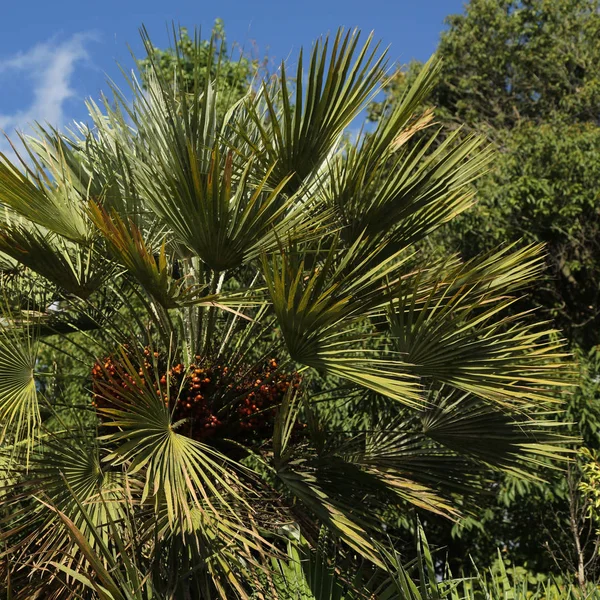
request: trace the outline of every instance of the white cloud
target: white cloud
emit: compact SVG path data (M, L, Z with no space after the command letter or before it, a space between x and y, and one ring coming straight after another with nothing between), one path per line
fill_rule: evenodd
M27 131L34 122L49 123L56 127L62 127L65 123L65 102L76 94L72 86L74 72L79 63L88 59L86 43L92 39L91 34L76 34L65 41L59 42L53 40L35 45L30 49L4 58L0 56L0 90L3 82L18 80L30 92L31 100L28 105L11 113L2 112L2 106L0 100L0 129L14 139L14 130ZM7 151L10 147L3 138L0 142L0 151Z

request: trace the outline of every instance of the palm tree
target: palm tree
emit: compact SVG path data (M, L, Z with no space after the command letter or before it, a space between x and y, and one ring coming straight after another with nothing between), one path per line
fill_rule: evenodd
M394 541L385 534L387 524L414 507L455 518L465 511L492 467L535 479L538 464L562 453L564 441L543 419L556 406L552 387L563 384L561 343L553 332L512 307L542 269L541 248L509 246L465 264L453 256L438 264L420 264L418 248L426 236L473 203L471 183L489 164L490 154L478 138L451 136L427 153L436 136L429 114L415 113L439 74L439 61L430 60L412 87L376 129L349 145L344 133L385 82L385 56L370 36L362 46L357 32L339 32L314 44L307 66L301 52L293 79L283 63L278 78L256 85L217 120L218 85L198 76L193 90L178 91L177 78L164 80L148 38L144 85L129 77L130 96L112 87L112 98L88 105L92 125L79 125L67 134L39 125L37 138L22 138L26 153L17 167L4 156L0 164L1 233L3 295L0 346L2 573L14 598L144 597L195 598L273 597L273 562L285 558L289 541L316 548L324 531L336 541L348 568L362 560L383 569ZM103 586L120 568L134 583L134 595ZM200 44L195 59L207 62ZM422 142L406 144L417 131Z

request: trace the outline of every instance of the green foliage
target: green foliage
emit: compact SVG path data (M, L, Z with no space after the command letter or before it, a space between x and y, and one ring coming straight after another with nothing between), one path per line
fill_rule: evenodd
M600 18L598 0L472 0L465 5L465 13L447 16L448 29L441 34L438 52L444 60L441 77L428 102L438 108L438 117L451 128L464 124L477 130L485 128L492 137L498 130L509 129L523 122L542 123L556 119L565 124L597 121L600 98L600 50L597 41L600 36ZM389 85L388 102L399 97L412 82L419 70L419 63L412 63L393 77ZM386 107L380 104L372 107L372 116L376 118Z
M443 577L439 577L434 566L436 559L420 526L416 538L417 558L406 565L394 554L385 555L386 569L374 569L371 565L363 564L347 578L344 574L344 556L340 547L333 544L322 533L316 549L312 549L292 531L283 557L272 559L271 570L259 574L253 586L257 589L248 597L253 600L263 598L260 588L264 582L268 582L271 597L280 600L389 600L401 598L407 600L595 600L600 599L600 589L588 584L583 590L561 580L532 575L522 568L511 566L499 556L491 568L484 570L475 569L476 575L468 578L456 578L445 568ZM120 539L118 544L122 552L117 559L100 540L97 548L93 547L73 522L63 513L59 513L62 524L91 566L84 575L66 567L61 570L66 576L94 591L100 600L142 600L146 598L165 600L169 597L155 588L144 574L144 557L135 539ZM91 521L81 504L80 509L86 520ZM115 525L111 522L110 527L118 536Z
M571 341L589 350L598 341L599 268L597 262L600 136L597 119L600 108L600 68L598 38L600 34L600 14L596 0L537 0L524 2L475 0L466 5L465 14L448 17L449 29L442 34L438 52L443 59L440 77L422 106L433 106L447 136L459 124L468 123L468 129L484 132L499 150L489 174L477 182L477 204L432 239L430 249L434 256L457 251L466 258L514 241L546 244L547 279L521 305L542 308ZM391 77L385 102L371 106L372 119L390 111L417 77L422 67L415 62Z
M580 486L580 490L590 499L589 506L588 517L592 519L598 524L598 515L600 507L600 464L592 453L588 448L582 448L581 452L583 463L582 467L583 477Z
M4 444L18 444L25 441L28 446L34 446L39 429L40 421L40 410L34 372L37 360L37 339L26 319L21 325L21 330L17 331L5 322L0 330L0 421L2 428L0 432L0 441ZM5 309L9 320L14 314Z
M494 129L509 128L522 121L543 122L555 117L567 123L593 121L597 119L600 96L600 48L597 43L600 33L600 14L597 0L473 0L466 5L464 15L452 15L447 19L448 31L442 34L438 52L445 59L443 75L433 102L446 109L453 119L478 126L483 124Z

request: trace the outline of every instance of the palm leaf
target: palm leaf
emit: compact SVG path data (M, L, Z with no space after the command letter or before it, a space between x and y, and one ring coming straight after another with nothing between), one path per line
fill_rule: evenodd
M359 33L339 29L331 45L327 38L314 44L310 57L308 72L304 72L302 51L299 56L293 91L283 63L281 67L281 75L273 87L264 86L259 98L265 102L261 108L254 103L246 103L250 118L237 126L236 131L259 161L263 173L268 173L268 181L274 188L293 176L285 188L288 193L297 190L318 168L338 142L345 128L350 124L376 92L385 63L385 53L377 58L378 44L372 44L372 36L359 48Z
M56 160L51 163L51 170L48 175L45 169L48 165L41 164L25 142L25 147L33 164L32 168L22 159L22 165L25 170L25 175L11 164L5 155L0 154L0 201L25 218L71 240L78 241L86 241L89 227L84 213L86 190L76 178L64 157L62 144L56 151ZM44 152L53 153L54 149L44 144Z
M43 233L39 228L5 224L0 227L0 251L15 259L21 264L40 274L66 292L85 299L100 287L106 278L110 275L110 271L99 257L93 245L86 247L75 245L66 239L50 233Z
M276 315L290 355L296 361L319 370L333 374L412 406L420 404L418 389L399 357L385 356L373 349L368 350L369 334L353 334L351 330L369 314L369 310L383 303L387 289L381 282L387 272L385 263L364 273L364 260L357 258L354 266L351 259L360 256L360 245L355 245L337 265L334 260L336 249L335 243L330 248L323 264L314 263L309 267L303 255L293 250L275 255L269 260L263 257L263 272Z
M404 281L389 313L392 333L397 349L405 355L415 373L452 386L503 405L528 403L532 401L549 401L553 398L552 388L564 385L566 377L557 368L565 368L563 343L555 338L554 330L534 329L527 324L526 314L508 312L517 300L508 294L517 289L532 275L523 269L515 270L510 267L525 257L532 259L530 266L534 273L537 266L536 248L530 248L525 254L521 250L517 258L503 252L470 271L467 266L450 269L447 273L441 268L428 283L428 275L420 271Z
M0 423L1 439L17 444L22 440L26 440L28 452L34 442L39 431L40 415L36 383L34 375L37 359L38 345L32 334L32 324L19 318L16 327L13 312L6 306L2 312L2 321L0 325Z
M105 438L117 447L104 459L111 465L128 465L128 473L132 475L139 471L143 473L145 482L141 500L151 499L158 510L165 507L170 523L183 522L193 527L192 507L201 515L200 526L204 523L210 528L215 523L221 531L235 538L240 538L252 548L264 542L244 524L244 513L253 513L249 500L252 495L251 486L242 479L251 476L251 471L230 459L214 448L178 433L177 428L182 423L172 423L170 406L174 406L176 398L168 398L166 402L153 386L152 375L143 367L141 376L124 350L120 356L119 376L133 383L126 389L116 383L113 376L106 372L106 381L98 381L98 391L109 404L98 411L107 417L106 426L120 428L119 432L109 435Z
M473 398L470 394L448 393L443 388L436 395L436 399L432 401L432 408L420 415L423 433L428 437L463 456L470 456L489 465L523 477L536 478L535 468L548 464L548 458L558 462L567 458L570 451L568 446L577 440L562 433L558 423L553 427L548 415L541 413L537 419L532 415L528 417L508 413ZM527 462L535 469L525 469Z
M95 224L99 228L113 255L119 263L125 266L146 291L162 306L168 309L187 303L197 303L215 301L217 296L200 296L204 289L186 285L184 280L176 280L173 275L173 269L169 266L166 251L166 245L164 240L158 252L154 252L144 239L141 232L131 219L127 225L116 212L111 215L101 207L92 203L90 207L91 217Z

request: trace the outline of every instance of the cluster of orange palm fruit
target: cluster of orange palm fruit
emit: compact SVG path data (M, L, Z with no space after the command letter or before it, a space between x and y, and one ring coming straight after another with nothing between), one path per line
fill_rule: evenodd
M218 433L226 438L249 437L265 439L271 430L276 409L291 386L297 388L300 381L299 374L278 372L277 360L272 358L263 365L251 368L238 366L232 371L229 367L199 355L195 356L195 361L187 368L180 362L167 369L165 358L147 348L144 352L143 366L139 367L138 378L130 374L111 355L96 363L92 369L93 405L97 408L109 408L115 401L126 402L118 390L139 389L149 379L154 390L172 410L172 423L179 423L177 430L197 440L203 440ZM110 399L102 394L110 387Z

